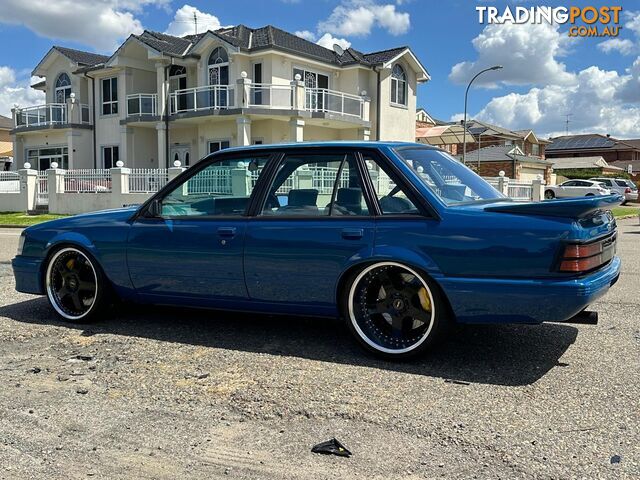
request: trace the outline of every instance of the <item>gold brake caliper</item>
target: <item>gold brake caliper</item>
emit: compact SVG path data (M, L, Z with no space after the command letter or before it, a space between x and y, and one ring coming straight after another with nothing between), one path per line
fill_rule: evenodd
M418 292L420 303L422 307L425 311L430 312L431 310L431 304L426 288L422 287Z

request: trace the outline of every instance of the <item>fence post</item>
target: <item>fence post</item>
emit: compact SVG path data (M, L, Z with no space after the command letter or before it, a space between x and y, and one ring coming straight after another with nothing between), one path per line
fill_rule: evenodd
M65 170L61 169L55 169L51 168L46 170L47 174L48 190L49 213L66 213L59 203L59 195L63 195L65 191L64 180Z
M505 195L508 196L509 192L509 178L505 176L505 172L500 170L499 174L498 183L498 190Z
M538 175L538 177L532 181L532 195L531 200L535 202L541 201L544 197L544 187L545 183L542 178L542 175Z
M231 169L231 178L232 196L248 196L251 190L251 179L250 174L246 167L242 166L243 167L235 167Z
M36 205L37 191L38 171L31 169L22 169L18 171L20 188L20 202L21 208L26 212L35 210Z
M130 169L123 167L110 168L111 180L111 206L114 208L119 208L127 204L126 200L124 196L129 193L129 181Z
M364 121L369 121L370 119L370 107L371 101L370 97L366 96L366 91L362 91L362 96L363 100L362 105L361 119Z
M305 110L305 88L302 79L298 73L294 80L290 82L292 89L292 110Z
M301 168L296 171L297 185L294 181L294 188L299 189L314 189L313 180L313 170L306 168Z
M176 166L168 168L168 181L171 181L183 172L185 171L185 168L180 166Z
M238 108L246 108L250 103L250 85L252 81L247 78L247 74L245 71L241 71L241 78L237 79L236 84L236 104Z

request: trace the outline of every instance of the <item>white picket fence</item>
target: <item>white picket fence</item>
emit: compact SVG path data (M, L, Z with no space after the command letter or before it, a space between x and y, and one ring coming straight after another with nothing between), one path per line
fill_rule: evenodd
M2 171L0 174L0 193L20 193L20 178L18 173L14 172Z
M111 171L108 169L78 169L76 170L66 170L64 177L64 192L71 193L106 193L111 192Z
M129 193L155 193L165 186L169 178L167 169L151 169L131 168L129 175Z

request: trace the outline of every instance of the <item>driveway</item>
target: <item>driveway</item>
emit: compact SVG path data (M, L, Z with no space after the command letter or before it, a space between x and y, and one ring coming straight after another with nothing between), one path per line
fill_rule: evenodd
M71 325L58 321L43 298L16 293L8 262L15 252L19 231L0 229L0 479L127 478L335 479L340 478L638 478L640 471L640 228L633 219L620 221L619 253L623 260L623 275L611 292L592 308L600 313L599 325L467 326L456 328L448 342L424 359L411 363L389 363L370 358L354 344L339 321L246 315L161 308L124 308L112 319L97 325ZM310 453L311 446L335 436L353 452L351 459Z

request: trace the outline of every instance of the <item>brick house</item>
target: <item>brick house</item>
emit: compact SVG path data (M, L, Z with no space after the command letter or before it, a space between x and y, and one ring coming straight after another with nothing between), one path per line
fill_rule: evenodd
M526 155L518 146L510 145L493 145L491 146L483 147L467 153L466 160L467 165L478 172L482 177L498 177L500 171L505 171L505 176L520 181L529 181L537 179L540 174L548 185L552 180L552 163L538 156L532 155ZM462 161L462 155L456 156Z

